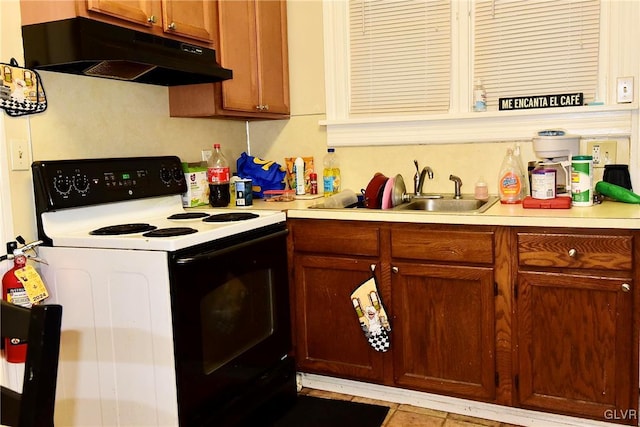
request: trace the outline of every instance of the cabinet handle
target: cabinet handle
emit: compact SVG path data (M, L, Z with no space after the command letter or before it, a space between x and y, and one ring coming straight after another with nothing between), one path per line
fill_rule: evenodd
M394 266L391 268L393 273L397 273L399 272L399 268L395 266Z
M376 264L370 264L370 269L373 273L374 272L376 268Z
M153 24L155 24L157 21L157 19L155 15L151 15L148 19L147 22Z
M629 292L631 290L631 286L627 283L623 283L621 286L623 292Z
M176 26L175 22L171 22L168 26L167 29L170 30L176 30Z
M267 104L262 106L263 108L263 110L268 111L269 111L269 105Z
M571 248L568 252L569 257L576 258L577 254L577 250L573 248Z

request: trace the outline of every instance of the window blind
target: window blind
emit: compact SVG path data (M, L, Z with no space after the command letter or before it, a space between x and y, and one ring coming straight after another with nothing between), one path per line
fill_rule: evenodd
M596 92L598 73L600 0L574 0L570 1L548 0L474 0L474 78L481 78L486 90L488 106L497 109L498 99L504 97L531 96L583 92L585 102L593 100Z
M451 43L450 0L351 0L349 4L350 88L350 115L367 115L405 113L448 112L450 95Z

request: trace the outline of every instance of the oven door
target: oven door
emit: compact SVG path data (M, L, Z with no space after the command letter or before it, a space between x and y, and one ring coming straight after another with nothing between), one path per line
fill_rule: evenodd
M282 371L281 367L291 349L286 242L287 231L283 223L276 229L265 229L214 242L206 246L174 254L170 263L172 310L180 425L199 425L218 411L230 406L244 395L255 395L255 389L276 371ZM291 377L296 376L292 361L285 360L291 368L285 375Z

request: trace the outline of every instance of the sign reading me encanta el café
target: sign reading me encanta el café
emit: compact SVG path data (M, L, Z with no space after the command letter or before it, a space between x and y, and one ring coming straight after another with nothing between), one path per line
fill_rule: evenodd
M571 94L563 94L549 95L533 96L506 98L499 98L499 110L513 110L528 109L543 108L564 107L583 106L583 93L573 93Z

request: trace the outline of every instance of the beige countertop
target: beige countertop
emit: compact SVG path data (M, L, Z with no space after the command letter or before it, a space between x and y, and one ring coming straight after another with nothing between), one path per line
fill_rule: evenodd
M322 198L310 200L298 200L290 202L269 202L262 200L254 200L253 209L285 210L288 218L298 218L400 222L482 225L529 226L599 228L640 229L640 204L631 204L609 201L605 201L600 204L588 207L573 207L569 209L525 209L520 205L504 205L498 202L483 213L444 213L388 210L356 208L348 209L310 209L309 206L323 202Z

